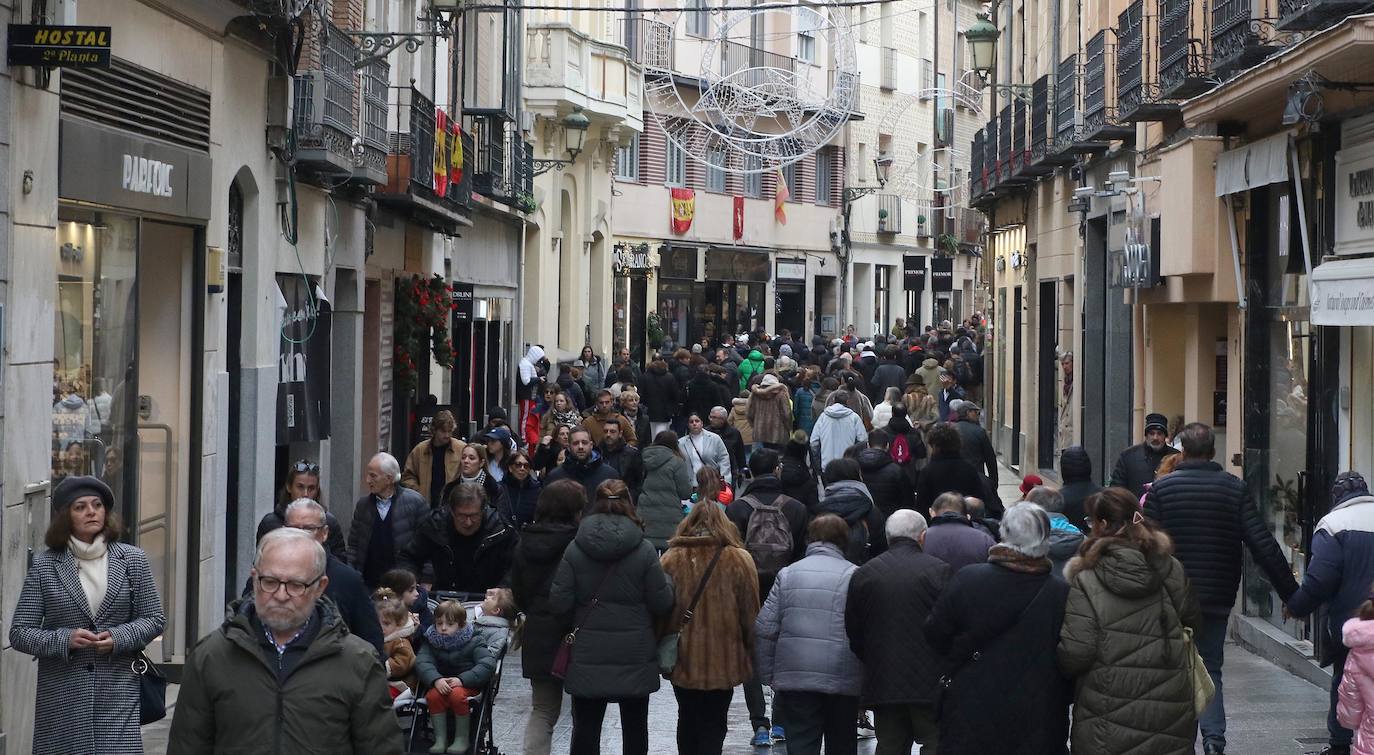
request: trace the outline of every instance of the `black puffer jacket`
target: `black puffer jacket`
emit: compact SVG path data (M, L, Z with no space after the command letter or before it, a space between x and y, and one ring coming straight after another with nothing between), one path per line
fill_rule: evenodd
M886 389L890 387L898 389L900 394L906 380L906 373L900 364L895 361L884 359L874 371L870 385L870 399L876 404L884 400Z
M1273 536L1268 530L1243 482L1211 461L1187 460L1179 463L1175 471L1154 482L1146 498L1145 514L1157 522L1174 540L1176 557L1182 564L1204 615L1225 616L1231 611L1241 578L1243 542L1270 580L1281 599L1286 601L1297 589L1297 584Z
M844 550L847 560L858 565L886 550L885 515L874 505L872 495L861 481L842 480L827 485L814 513L818 516L824 514L834 514L844 519L849 526L851 535L849 546Z
M982 498L986 496L985 480L968 463L958 456L933 456L926 467L921 473L916 489L916 509L925 514L939 495L946 492L956 492L962 495Z
M1060 470L1064 485L1060 491L1064 499L1063 514L1068 520L1086 534L1089 529L1084 519L1085 515L1084 503L1087 498L1102 489L1092 478L1092 462L1086 450L1080 446L1071 446L1062 452L1060 460Z
M569 545L557 569L550 594L549 607L564 619L566 626L579 625L575 648L564 683L566 691L574 697L609 699L645 697L660 689L655 622L673 610L674 594L672 584L661 569L658 555L637 524L626 516L595 514L583 519L573 543ZM594 609L587 610L594 596L599 600Z
M561 479L572 479L584 487L588 509L595 500L597 486L606 481L619 478L617 470L603 461L599 450L593 449L590 458L585 462L576 458L570 450L565 456L564 463L549 473L544 480L545 486Z
M708 420L712 408L718 406L729 408L733 393L726 391L723 384L713 379L703 370L695 373L688 384L684 404L684 414L697 413L704 422Z
M910 456L909 460L901 466L914 492L919 481L921 471L927 463L928 451L920 432L914 428L907 417L894 417L890 419L885 428L894 440L900 435L906 438Z
M616 471L619 478L625 481L630 490L635 501L638 502L642 490L645 477L645 470L640 450L622 441L616 449L609 449L604 441L599 449L602 455L602 463Z
M924 553L913 539L899 538L890 543L889 549L857 570L851 579L847 598L846 627L851 649L866 665L862 701L864 706L930 704L935 701L938 681L948 668L945 658L933 650L923 637L913 634L915 629L924 626L938 598L954 573L947 564Z
M542 489L542 482L533 475L527 476L524 481L518 480L513 474L507 473L501 484L506 494L510 509L517 527L524 527L534 520L538 498Z
M476 594L491 588L507 584L518 537L517 530L490 506L484 506L482 524L478 534L481 538L474 555L472 569L456 564L452 538L458 537L450 511L446 509L434 511L419 530L410 545L398 551L397 565L419 575L427 563L432 565L434 577L433 589L437 591L452 591Z
M893 462L888 451L875 448L867 448L860 452L858 458L862 473L864 483L868 488L876 505L886 518L897 510L905 508L910 509L915 507L913 489L901 467Z
M1124 487L1137 497L1144 494L1145 485L1152 482L1161 461L1168 456L1179 452L1175 449L1166 445L1158 452L1152 450L1143 443L1131 447L1122 452L1113 470L1110 480L1110 485Z
M652 422L668 422L680 412L679 383L666 368L656 368L652 365L639 377L638 388L642 402L642 408ZM640 440L646 447L652 438Z
M565 551L578 531L576 525L556 523L534 523L522 530L520 541L515 553L511 576L511 586L515 602L527 616L521 636L523 674L525 678L547 679L557 647L570 626L550 608L550 593L555 573Z
M782 486L782 492L796 499L805 505L808 512L814 511L818 502L818 490L816 477L812 473L807 461L792 457L784 457L781 462L781 472L779 479Z

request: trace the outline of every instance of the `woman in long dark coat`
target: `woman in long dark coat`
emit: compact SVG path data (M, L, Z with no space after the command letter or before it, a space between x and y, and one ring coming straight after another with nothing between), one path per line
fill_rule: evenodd
M140 548L118 542L121 529L110 488L95 477L67 477L53 490L53 514L45 538L47 548L36 556L26 576L8 635L13 649L38 657L38 672L33 752L79 755L142 755L139 679L131 667L141 650L164 630L165 619L148 557Z
M531 683L531 708L524 737L526 753L546 753L550 752L552 732L561 713L563 682L550 674L554 656L566 630L563 619L550 608L550 592L555 573L566 549L576 535L581 514L586 505L585 491L578 482L564 479L552 482L541 490L533 523L523 529L514 557L511 573L511 586L516 603L527 616L521 636L523 674Z

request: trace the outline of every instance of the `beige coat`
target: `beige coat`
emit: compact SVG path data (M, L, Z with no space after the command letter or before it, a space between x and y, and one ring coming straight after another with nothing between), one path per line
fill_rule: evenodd
M751 445L755 440L755 432L752 425L752 421L747 412L750 399L743 397L736 397L732 399L729 421L741 435L742 442L746 445Z
M432 445L430 440L424 440L415 446L406 458L401 478L401 485L419 492L431 506L435 503L432 498L430 489L432 462ZM456 438L451 438L450 443L451 451L447 452L445 458L445 484L458 478L460 471L460 456L467 444Z

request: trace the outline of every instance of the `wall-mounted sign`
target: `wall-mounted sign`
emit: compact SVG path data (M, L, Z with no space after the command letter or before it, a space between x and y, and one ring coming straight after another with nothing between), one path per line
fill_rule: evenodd
M707 280L765 282L769 279L771 273L768 255L763 253L738 251L726 249L708 249L706 253L706 276Z
M648 244L642 243L637 245L619 244L614 247L612 262L614 275L622 276L641 275L646 275L651 268Z
M930 259L930 267L931 289L936 292L948 292L953 290L953 257L935 257Z
M466 323L472 321L474 310L474 284L454 282L451 297L453 302L457 305L452 318L455 323Z
M9 24L7 58L9 65L74 68L109 68L111 64L111 26L80 26Z
M60 122L59 191L61 197L202 220L210 218L211 159L208 154L138 137L92 124L64 118Z
M780 282L804 282L806 275L806 261L803 259L778 259L776 262L776 279Z
M666 278L693 280L697 279L698 265L698 249L694 247L680 247L665 245L659 249L660 264L659 268L661 277Z
M330 355L332 320L332 309L318 284L305 276L278 274L276 280L279 292L278 305L280 340L278 367L276 445L320 440L329 437Z
M1335 250L1336 254L1367 253L1374 250L1374 145L1365 144L1358 147L1339 151L1336 156L1335 200Z
M927 274L926 257L921 255L905 255L903 259L903 274L904 290L909 291L925 291Z

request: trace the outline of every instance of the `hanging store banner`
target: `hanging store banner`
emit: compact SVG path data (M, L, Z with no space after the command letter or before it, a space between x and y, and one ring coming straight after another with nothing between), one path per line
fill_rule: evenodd
M903 274L904 290L909 291L923 291L926 287L926 257L921 255L906 255L903 259Z
M931 290L937 292L949 292L953 290L953 271L954 257L935 257L930 259L930 270Z
M733 199L733 238L736 242L742 240L744 233L744 209L745 205L743 196L735 196Z
M691 227L695 212L695 197L693 189L679 188L672 188L670 197L671 227L672 232L679 235L685 234Z
M329 438L329 392L332 307L317 284L302 275L277 275L280 343L278 366L276 445L319 440Z

